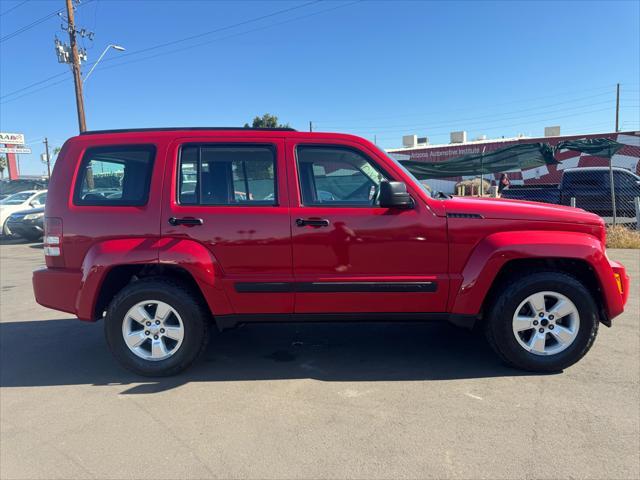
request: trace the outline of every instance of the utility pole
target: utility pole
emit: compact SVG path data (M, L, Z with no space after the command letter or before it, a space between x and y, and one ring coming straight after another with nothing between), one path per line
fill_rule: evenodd
M620 89L620 85L621 84L617 83L616 96L616 109L615 128L615 132L619 132L619 109Z
M48 139L45 137L43 142L45 146L45 153L47 166L48 178L49 181L51 176L50 161L50 157L49 150Z
M614 227L617 223L617 210L616 205L615 186L613 169L612 162L612 157L610 157L609 164L609 170L610 192L611 196L612 216L612 221ZM619 107L620 85L621 84L617 83L616 92L616 106L615 129L615 133L619 132Z
M82 86L82 81L80 67L80 59L79 59L74 18L74 9L72 4L72 0L66 0L68 24L68 29L71 51L71 62L74 78L76 102L79 130L81 133L86 131L86 125Z
M309 132L313 132L313 126L312 121L309 121Z

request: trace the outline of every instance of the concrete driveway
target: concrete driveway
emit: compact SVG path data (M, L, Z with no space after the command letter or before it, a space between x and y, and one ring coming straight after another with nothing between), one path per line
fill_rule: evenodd
M632 277L633 290L627 312L615 320L613 329L602 327L593 349L580 363L559 375L530 375L502 366L480 336L444 324L254 325L227 332L208 350L205 360L180 377L158 380L138 378L119 367L106 349L101 324L87 324L34 304L30 283L31 270L43 262L41 246L6 241L0 247L0 478L359 478L640 478L640 316L639 311L640 251L610 251L609 256L626 264Z

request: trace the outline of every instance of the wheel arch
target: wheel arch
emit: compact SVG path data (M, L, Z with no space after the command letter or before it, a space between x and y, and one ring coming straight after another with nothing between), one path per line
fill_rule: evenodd
M575 232L521 231L523 232L500 232L489 236L482 240L472 252L463 269L458 289L450 298L450 311L454 314L464 314L481 315L495 293L506 280L533 270L554 270L568 273L577 278L589 289L600 308L600 319L604 323L609 326L612 308L608 298L615 287L613 272L599 240L593 236Z
M600 321L610 327L611 323L605 312L605 303L597 275L592 266L584 259L557 257L550 258L523 258L510 260L504 264L496 276L489 289L480 309L480 317L482 318L499 292L509 283L524 275L523 271L529 274L536 272L561 272L573 277L585 286L590 293L598 306L598 313Z
M190 240L166 238L160 239L144 239L135 243L136 247L132 248L132 239L116 239L97 243L86 253L81 269L82 279L75 303L75 314L82 320L94 321L101 318L106 307L118 291L135 279L150 276L163 276L175 278L185 283L196 291L204 301L211 313L222 315L232 313L228 299L218 280L221 275L221 271L217 262L211 253L202 244Z

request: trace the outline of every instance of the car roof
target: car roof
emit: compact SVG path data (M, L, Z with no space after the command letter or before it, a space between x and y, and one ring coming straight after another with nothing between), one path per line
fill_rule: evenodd
M197 139L210 137L217 138L234 137L239 138L244 137L254 139L271 139L275 138L300 139L336 140L364 144L371 148L379 149L373 143L366 139L355 135L333 132L314 132L298 131L288 128L280 128L276 129L266 128L216 127L176 127L172 128L151 128L87 131L68 139L69 144L79 143L85 146L98 145L103 142L112 143L119 140L138 143L152 143L160 139L176 140L187 137Z
M232 131L236 130L241 131L288 131L295 132L295 129L288 127L267 128L245 127L160 127L156 128L142 128L120 129L97 130L81 132L80 135L91 135L102 134L125 133L156 132L187 131Z
M576 167L564 169L565 172L586 171L600 171L604 170L609 171L610 167L606 166L598 166L594 167ZM622 167L613 166L611 168L612 170L623 171L634 173L632 170Z

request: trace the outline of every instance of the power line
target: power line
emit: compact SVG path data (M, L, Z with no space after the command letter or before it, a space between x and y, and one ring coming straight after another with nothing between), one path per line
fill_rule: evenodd
M295 17L279 22L274 23L248 30L228 35L203 42L183 47L165 52L160 52L156 54L136 59L120 62L110 66L99 67L97 70L103 70L118 67L124 65L158 57L175 53L227 39L270 28L317 15L362 2L364 0L356 0L349 3L339 5L308 14ZM108 59L111 61L120 59L123 55L116 59L116 58ZM130 52L132 54L138 52Z
M538 123L543 123L565 118L569 118L584 115L584 114L597 113L611 110L615 106L611 105L610 107L587 111L573 113L573 114L557 116L544 119L538 119L528 120L525 122L504 124L482 129L484 131L488 131L495 130L517 126L529 125L533 122ZM450 133L448 130L441 130L443 131L431 132L431 135L438 135ZM378 138L396 138L395 135L386 135L384 136L378 136Z
M119 56L121 58L139 54L192 40L224 31L255 22L302 8L318 3L323 0L314 0L303 4L283 9L250 19L239 22L229 25L204 32L179 39L133 51L125 53Z
M314 0L304 4L275 11L268 14L253 18L215 29L161 44L122 54L120 58L143 53L160 48L198 38L234 28L285 13L297 9L309 6L320 2L322 0ZM66 71L46 78L1 96L0 99L8 97L41 84L49 81L66 74ZM44 21L52 15L50 15L40 20ZM131 62L122 62L117 64L118 65ZM111 59L106 59L105 62L107 62ZM33 92L43 90L38 89ZM18 99L25 95L21 95ZM154 58L152 57L144 57L147 58ZM92 65L91 63L86 66ZM54 14L57 14L57 10Z
M575 102L586 100L612 94L609 92L604 92L604 93L571 99L561 102L557 102L550 104L542 105L530 108L491 114L457 119L453 122L447 122L447 124L453 123L454 124L464 121L480 119L493 118L493 117L518 113L538 110L546 108L569 104ZM424 123L419 124L392 125L365 126L359 125L326 125L326 127L335 128L348 128L362 130L367 130L395 128L420 128L424 127Z
M505 116L509 113L498 114L494 115L495 119L486 121L486 119L470 122L464 119L433 125L424 124L421 126L414 126L413 129L417 129L429 131L440 128L451 128L460 125L464 122L464 125L490 125L496 121L500 122L506 120L515 120L549 114L566 112L568 110L582 109L610 103L610 100L592 103L559 109L536 112L527 115ZM407 131L408 127L378 128L374 127L370 128L356 128L342 127L346 130L358 132L394 132L398 133Z
M55 11L42 17L27 25L5 36L0 38L0 43L4 42L30 29L63 12L64 9L59 9ZM85 3L78 5L80 6L84 5L95 0L89 0Z
M38 25L51 18L56 16L64 10L59 9L52 12L17 30L0 38L0 43L4 42Z
M67 74L67 72L62 72L55 75L46 78L42 80L38 81L26 86L8 93L4 95L0 96L0 100L1 99L11 96L15 94L29 89L33 87L49 81Z
M53 17L58 16L58 14L63 12L64 9L59 9L52 12L15 31L0 38L0 43L4 42L40 24ZM78 5L78 7L88 4L95 0L87 0L87 1Z
M0 17L1 17L13 11L23 5L27 3L30 0L25 0L12 7L1 13L0 12Z
M31 91L10 99L0 102L0 105L5 105L3 104L9 103L29 95L34 94L40 91L65 83L69 82L70 80L69 78L66 78L54 83L46 85L40 88ZM64 75L67 75L68 72L64 72Z
M599 91L605 89L612 89L617 84L609 84L597 87L576 91L575 89L559 92L555 94L536 97L532 97L498 103L491 105L494 107L530 102L550 98L564 97L568 94L587 93L585 92ZM352 121L356 122L361 121L366 121L380 119L399 118L403 118L419 116L425 116L424 112L416 113L388 116L359 118L357 119L341 119L341 121ZM474 107L467 107L469 106L459 108L428 112L431 114L439 114L460 111L467 111L475 109L485 110L486 106ZM327 122L331 123L335 120L320 119L315 121L323 123ZM611 93L612 90L608 91L602 93Z

